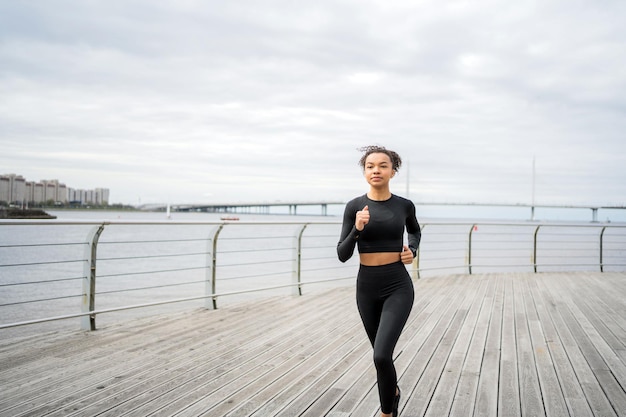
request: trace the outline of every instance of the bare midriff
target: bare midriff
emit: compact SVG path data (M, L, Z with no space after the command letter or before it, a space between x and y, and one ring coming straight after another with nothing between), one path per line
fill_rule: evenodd
M385 265L397 262L401 260L400 252L378 252L374 253L359 253L360 260L360 264L367 266L378 266Z

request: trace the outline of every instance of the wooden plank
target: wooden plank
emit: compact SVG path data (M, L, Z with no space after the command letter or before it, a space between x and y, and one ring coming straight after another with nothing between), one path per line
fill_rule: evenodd
M504 294L504 280L500 278L496 283L493 306L490 318L489 326L480 369L475 405L473 411L473 415L478 416L498 416L499 375L503 324Z
M274 415L282 417L293 416L299 416L304 410L308 410L312 406L321 398L326 391L342 374L347 369L358 359L362 359L364 350L366 349L366 344L359 342L362 349L354 349L346 355L342 357L340 361L328 361L330 366L326 368L318 369L316 379L291 402L279 412ZM322 409L329 409L333 405L323 402L317 406ZM360 336L358 339L363 340Z
M489 326L495 299L494 295L496 284L496 280L486 278L487 283L487 287L480 306L480 311L476 321L467 354L460 374L457 388L450 411L449 417L469 417L473 416L474 408L476 401L481 366L486 343Z
M504 417L519 416L522 412L521 408L522 398L522 394L520 384L520 370L521 366L519 358L518 345L519 332L517 328L523 326L520 322L521 314L516 307L513 275L500 278L504 280L504 299L503 306L501 352L499 365L498 402L498 415Z
M453 342L456 338L459 329L467 313L466 302L472 299L476 290L472 280L467 280L464 284L470 286L462 289L454 299L445 300L447 305L441 314L439 320L433 320L436 325L411 363L411 368L417 368L420 376L413 390L407 393L408 398L402 412L409 415L424 415L427 409L446 360L452 347Z
M316 349L322 349L327 342L325 338L326 332L333 329L321 328L317 331L306 334L295 332L289 337L285 336L274 344L265 344L254 350L246 349L242 356L226 363L220 363L220 368L232 368L230 372L221 373L212 379L205 373L193 378L187 377L180 383L171 380L166 386L170 389L159 397L159 402L152 401L151 405L135 408L134 412L128 412L124 415L141 415L151 408L159 409L159 413L174 414L176 410L199 410L198 415L204 410L210 410L220 404L222 409L235 406L234 400L247 397L249 390L254 389L259 384L265 384L264 379L273 377L273 372L283 372L284 366L288 369L301 361L302 355L308 355ZM347 330L349 326L342 326L333 330L342 331ZM121 415L118 410L110 410L110 415ZM153 396L153 390L148 395ZM183 386L190 386L186 390Z
M428 408L425 413L425 417L437 417L449 415L459 383L464 363L466 362L468 351L485 295L487 284L486 280L481 279L477 281L478 286L472 299L472 293L466 293L465 299L466 301L460 308L458 312L462 315L464 310L468 312L463 319L461 326L451 347L450 354L438 379L437 384Z
M545 412L538 377L536 370L536 364L528 326L528 321L524 304L525 290L522 286L519 280L514 280L515 328L519 377L520 398L522 415L545 416Z
M580 291L567 293L562 299L567 308L563 311L566 322L570 330L575 336L577 343L586 359L590 363L591 368L607 396L618 416L626 416L626 393L624 389L626 385L626 370L624 365L610 348L591 324L580 311L577 305Z
M80 403L88 405L98 401L107 401L110 396L121 397L127 385L133 386L136 380L147 386L147 391L152 389L152 381L161 377L167 377L176 374L178 368L170 368L171 364L167 357L135 354L118 348L118 342L128 343L134 339L142 339L146 336L145 332L134 336L123 330L124 338L115 337L107 339L108 334L104 333L105 337L110 344L102 344L99 339L100 333L87 333L88 336L94 338L93 343L98 346L97 351L105 349L109 346L109 351L98 352L100 356L107 357L113 363L97 373L87 372L90 366L88 360L84 361L85 369L74 366L78 371L68 376L75 382L61 386L67 393L57 390L48 391L49 400L43 399L44 407L32 410L33 414L53 411L50 407L54 407L64 415L63 408L71 407L80 409ZM187 330L188 336L200 336L200 340L187 345L192 348L196 347L194 351L185 349L186 354L178 358L183 360L182 369L186 371L197 367L189 365L196 362L219 358L214 351L210 352L208 357L202 358L198 347L205 343L206 335L201 331L194 333ZM266 326L258 326L257 334L269 336L271 328L281 332L286 332L280 320L272 320L272 312L276 310L275 304L273 309L269 308L263 313L269 318ZM242 329L235 326L225 337L236 336L254 328L254 323L250 323ZM147 338L146 348L153 345L157 352L163 349L162 345L152 343L154 338L163 339L161 331ZM314 311L304 304L300 307L295 305L294 311ZM58 396L62 396L62 401L53 401ZM230 347L226 353L237 351ZM148 358L149 364L144 363L143 357ZM176 337L168 339L179 343ZM135 350L133 342L131 342L131 351ZM154 369L163 369L155 374ZM217 315L221 316L221 311L217 310ZM82 388L76 390L75 385ZM75 357L70 363L75 363ZM151 373L152 377L145 377ZM135 373L138 369L143 371ZM213 317L207 314L207 318ZM333 304L329 302L328 307Z
M476 401L481 364L489 327L489 319L493 306L494 297L495 281L486 277L483 279L485 288L480 300L477 300L474 304L476 309L475 316L475 322L467 321L473 324L471 332L466 329L468 341L467 352L462 364L459 368L458 381L454 395L450 400L450 417L466 415L471 416L473 412Z
M59 386L84 376L85 372L79 369L74 373L68 372L76 367L63 366L63 364L84 363L87 368L103 368L109 371L114 377L148 368L146 360L149 364L150 357L140 357L129 363L125 363L127 352L131 354L140 349L145 349L154 344L163 345L164 330L169 340L177 340L181 336L197 330L194 324L184 320L186 315L175 315L173 318L162 317L153 318L149 321L143 320L136 324L142 328L141 337L133 337L132 331L114 327L109 331L85 332L73 333L72 343L67 343L65 339L58 340L54 338L48 343L36 343L28 347L35 346L40 350L37 360L23 366L19 355L29 351L23 342L18 342L12 354L5 354L11 363L18 363L19 374L28 376L20 378L13 375L4 377L8 382L3 398L8 400L13 392L23 395L29 391L36 392ZM60 369L53 374L42 372L42 370L50 367L49 360L53 360ZM232 326L233 335L248 330L238 322L234 322ZM110 346L117 346L117 342L123 342L124 350L110 349ZM115 366L105 365L111 362L112 357L120 356L120 360L113 362ZM91 383L83 379L84 386L100 384L101 380ZM35 389L32 383L46 382ZM42 376L28 378L31 373ZM193 349L193 346L186 345L187 348ZM215 330L210 327L207 332ZM261 309L265 303L261 302ZM204 311L197 314L207 313Z
M584 417L592 417L593 413L589 404L585 398L585 394L578 382L576 374L568 357L566 351L547 307L550 302L546 297L544 292L540 290L538 282L545 277L539 276L532 281L530 290L536 307L537 315L542 327L545 337L546 346L550 353L562 392L568 411L568 415Z
M163 415L173 415L182 411L199 415L230 396L233 392L237 392L237 386L245 386L261 377L271 370L272 366L278 366L271 361L277 355L279 361L285 357L281 352L286 352L287 357L298 353L288 351L292 345L301 347L312 344L317 340L323 340L330 329L320 326L306 334L297 331L293 324L287 329L268 340L267 334L261 337L250 346L243 346L238 349L242 355L227 362L220 361L217 368L206 369L202 375L192 378L186 378L183 384L177 384L160 396L158 401L152 401L135 410L129 416L145 414L146 410ZM303 331L309 328L308 321L319 322L326 312L322 309L308 316L306 321L298 323ZM229 343L241 345L241 340L236 340ZM342 324L350 326L346 321ZM294 322L293 317L290 321Z
M606 293L612 293L614 292L604 279L595 279L591 276L585 276L584 281L594 280L594 284L589 289L581 293L585 296L579 296L581 291L580 286L573 287L572 298L578 311L578 317L583 317L595 331L600 338L607 344L606 348L612 350L622 363L626 363L626 317L621 317L619 313L619 304L613 297L606 297ZM613 355L609 353L609 361L614 360ZM624 387L623 376L618 377ZM570 287L573 280L569 280ZM626 304L622 300L621 304Z
M0 416L79 415L123 416L156 415L285 416L378 417L379 407L371 350L354 304L354 286L300 297L275 297L216 310L161 316L87 332L42 335L10 341L0 339ZM626 273L523 273L440 276L415 281L416 303L394 354L402 391L401 416L448 416L543 415L550 417L626 416L625 365L622 354L625 328Z
M547 344L544 328L541 323L537 312L537 305L543 302L539 299L534 299L529 284L534 282L534 277L526 279L521 277L518 281L519 285L522 289L521 295L523 299L525 314L527 321L536 368L545 413L547 417L568 417L569 413L565 402L564 395L550 351Z
M587 360L595 357L586 357L576 337L577 333L572 332L569 325L573 325L571 318L567 313L567 308L564 301L565 296L563 284L559 285L560 280L556 274L551 274L540 281L546 301L546 305L563 346L582 390L594 416L618 416L613 407L603 388L596 377L592 363Z
M300 410L305 410L314 402L317 397L322 395L342 373L356 362L364 359L364 354L367 350L367 346L360 334L352 339L350 348L336 352L321 352L318 363L313 367L300 371L301 377L295 384L285 387L272 401L256 411L253 415L290 415Z

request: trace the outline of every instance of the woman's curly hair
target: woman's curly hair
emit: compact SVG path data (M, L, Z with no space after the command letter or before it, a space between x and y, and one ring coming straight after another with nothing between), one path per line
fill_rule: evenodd
M392 168L394 172L398 171L402 163L401 157L397 153L393 151L389 150L382 146L368 146L357 149L364 154L359 161L359 165L364 169L366 160L369 155L375 153L383 153L387 155L390 159L392 164Z

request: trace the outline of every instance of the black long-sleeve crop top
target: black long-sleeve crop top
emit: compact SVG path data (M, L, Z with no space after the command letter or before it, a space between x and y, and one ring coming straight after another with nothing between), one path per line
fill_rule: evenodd
M391 252L401 252L403 247L403 239L405 227L408 235L408 245L415 257L421 238L421 232L419 224L416 218L415 207L410 200L394 195L390 199L382 201L371 200L366 195L355 198L346 204L344 213L342 230L337 247L338 258L342 262L346 262L353 254L356 245L360 253ZM355 226L356 212L362 210L367 205L370 213L370 220L362 231L358 231Z

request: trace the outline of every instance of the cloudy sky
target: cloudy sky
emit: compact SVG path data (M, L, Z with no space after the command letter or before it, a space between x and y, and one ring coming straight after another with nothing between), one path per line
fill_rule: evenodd
M470 1L317 0L313 2L275 1L32 0L0 2L0 174L17 173L29 180L58 179L73 188L109 187L111 203L196 202L315 200L345 201L368 190L358 165L359 147L377 143L399 152L405 162L391 189L418 202L528 203L532 200L533 162L535 158L535 201L547 204L626 204L626 2L620 0Z

